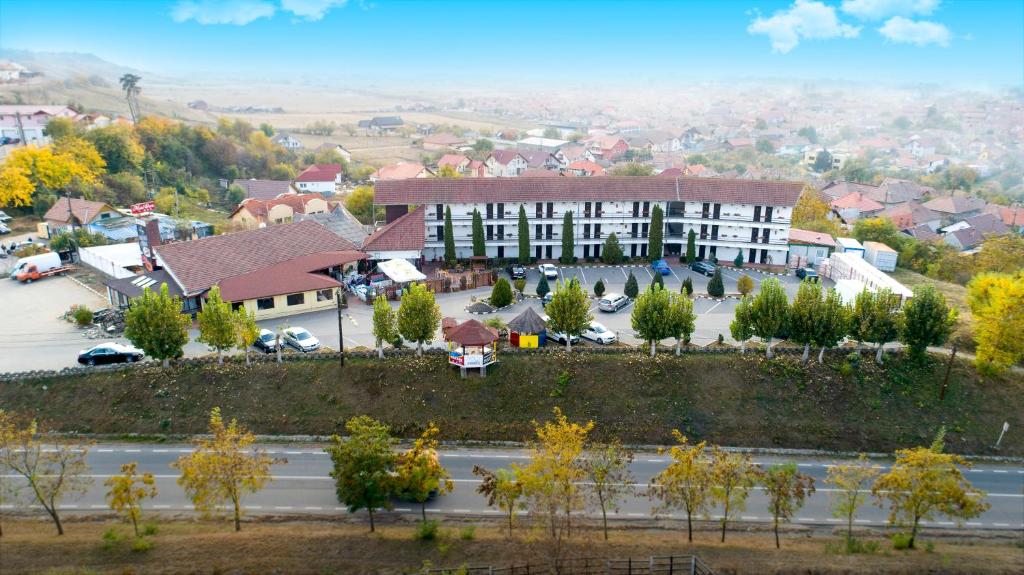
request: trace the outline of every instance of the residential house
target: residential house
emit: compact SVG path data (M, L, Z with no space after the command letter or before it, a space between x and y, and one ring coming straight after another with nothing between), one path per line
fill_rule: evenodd
M290 150L297 150L302 148L302 143L296 138L288 134L278 134L272 138L272 142Z
M563 165L557 156L553 153L541 150L525 150L520 152L522 156L526 161L528 169L538 169L557 170L563 167Z
M984 208L984 213L993 213L998 215L1002 220L1005 225L1013 229L1024 229L1024 206L1003 206L992 204Z
M532 136L520 140L516 143L516 147L520 150L524 151L531 150L543 151L551 153L570 143L566 140Z
M835 200L830 203L832 210L841 220L844 223L850 224L861 218L869 218L878 216L884 209L883 205L860 192L853 192Z
M385 261L393 259L405 259L417 264L421 260L425 243L424 206L420 205L416 208L379 228L367 237L362 246L363 251L367 253L370 259L376 261Z
M294 182L294 186L299 192L324 194L329 196L335 193L338 185L342 183L344 176L344 170L341 164L329 163L331 164L315 164L307 168L297 176Z
M828 151L823 148L809 148L804 153L804 165L809 169L813 169L816 163L819 153L826 152L831 155L831 166L827 169L836 170L840 170L849 158L849 154L844 153L837 151Z
M44 215L44 220L50 237L59 232L65 232L77 227L88 226L96 222L107 219L122 218L123 216L118 210L106 203L76 198L65 197L57 200Z
M915 228L922 225L927 227L934 232L941 226L941 218L933 211L926 208L921 204L916 201L909 201L886 208L879 216L890 219L898 229L904 229Z
M900 230L905 234L920 241L934 241L941 240L942 236L939 234L927 224L919 224L912 227Z
M957 222L942 229L944 241L962 251L969 251L980 247L984 240L990 237L1008 234L1012 231L1004 223L998 215L990 213L982 213Z
M465 174L471 162L471 159L461 154L446 154L437 161L437 167L439 171L443 168L447 167L452 169L459 174Z
M812 266L816 266L823 260L829 257L836 247L835 239L827 233L791 228L789 232L789 266L796 268Z
M496 177L518 177L521 173L527 169L528 165L526 160L521 153L514 150L493 150L488 156L485 161L490 175Z
M352 163L352 153L340 144L328 142L325 142L316 148L317 151L325 151L330 150L336 153L348 163Z
M19 80L24 69L23 67L15 63L9 61L0 62L0 82L13 82Z
M374 117L368 120L362 120L358 122L358 127L371 132L384 133L389 133L394 131L403 126L404 122L400 117L394 116L382 116L378 117Z
M819 192L829 200L835 200L856 192L860 193L870 198L877 190L876 186L854 182L842 181L836 181L832 180L819 188Z
M439 133L424 137L422 141L423 150L434 151L451 149L466 145L466 139L462 137L449 133Z
M466 175L470 177L489 177L489 171L485 162L480 160L472 160L467 167Z
M78 112L68 106L50 105L40 105L0 104L0 141L19 143L43 145L50 142L50 138L46 135L45 128L51 119L60 117L73 119L78 116Z
M981 198L962 196L941 196L928 201L923 204L924 207L937 213L941 219L943 224L948 224L957 221L979 214L986 207L986 202Z
M587 160L592 162L596 161L597 157L592 151L588 149L584 144L569 144L559 149L555 154L562 165L567 165L573 162L581 160Z
M373 173L369 178L371 182L375 182L389 180L396 180L433 177L434 173L432 171L421 164L412 162L408 163L404 162L398 162L400 163L383 166Z
M615 135L600 135L588 139L584 142L595 157L595 160L602 160L606 162L613 162L624 156L630 147L622 137Z
M318 193L286 193L269 200L244 199L229 216L232 222L251 228L273 224L279 224L292 222L297 214L313 214L324 213L328 211L328 203L324 196Z
M665 211L663 237L665 255L678 256L684 251L689 230L695 231L698 257L731 261L740 253L747 263L782 267L787 261L791 212L803 187L801 182L790 182L709 178L669 178L605 177L601 178L548 177L544 178L471 178L386 181L376 184L375 205L384 206L388 224L402 218L420 218L408 215L408 205L423 207L424 242L420 250L425 260L438 260L444 257L444 231L445 209L451 209L456 255L462 259L472 255L472 214L475 209L483 216L487 256L494 258L518 257L518 214L521 205L527 213L532 259L549 260L561 257L562 221L566 211L574 214L575 258L600 258L603 243L611 233L615 233L627 257L647 257L652 207L658 205Z
M592 161L583 159L585 160L579 160L569 163L567 167L567 172L577 176L603 176L606 172L602 166Z
M332 207L327 212L307 214L296 213L293 221L315 221L336 235L350 242L357 247L361 247L369 234L369 227L364 225L339 202Z
M259 200L269 200L277 197L282 194L291 193L294 189L291 181L281 180L247 179L249 180L235 180L231 182L231 186L237 186L245 192L245 198Z

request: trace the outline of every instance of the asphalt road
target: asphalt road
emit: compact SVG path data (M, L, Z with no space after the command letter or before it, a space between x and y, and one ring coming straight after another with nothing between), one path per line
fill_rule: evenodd
M245 509L247 514L340 514L348 512L336 500L333 481L328 475L331 465L329 458L318 445L268 445L264 447L271 456L288 460L273 467L274 480L263 490L246 498ZM191 511L192 507L176 483L177 476L169 464L191 449L186 445L102 444L93 448L88 457L95 483L79 499L62 503L62 509L76 513L95 513L108 509L104 496L103 480L119 471L120 464L137 461L140 472L151 472L157 477L159 496L145 505L147 509L169 512ZM499 514L497 510L488 508L482 496L474 492L479 480L471 472L475 464L494 469L525 462L527 455L523 450L455 449L442 451L440 455L455 484L453 492L430 501L427 512L469 516ZM965 474L973 485L986 491L991 510L963 525L964 530L1024 530L1024 468L992 464L976 465ZM753 459L757 463L796 462L801 471L814 477L818 489L796 516L795 523L813 525L837 525L843 522L830 515L830 487L824 483L828 466L838 461L834 458L758 456ZM650 479L667 465L668 456L640 452L631 465L639 495L629 497L612 516L632 520L653 518L652 503L642 492ZM771 522L763 490L757 489L751 493L739 520L746 522ZM870 501L859 510L857 526L882 526L886 524L886 512L876 506ZM396 501L394 513L419 513L418 505ZM937 521L923 523L926 527L951 528L956 524L940 517ZM659 517L686 518L680 512L674 511ZM889 462L879 460L876 465L884 472ZM21 481L10 475L3 475L4 481ZM9 503L0 507L10 509L15 506ZM711 510L712 519L721 511Z

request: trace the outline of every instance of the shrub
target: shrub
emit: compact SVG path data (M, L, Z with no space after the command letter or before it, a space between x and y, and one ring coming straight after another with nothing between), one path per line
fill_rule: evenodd
M707 287L707 292L709 296L719 298L724 296L724 285L722 280L720 268L716 268L715 272Z
M523 293L525 292L526 280L522 278L516 279L513 283L514 287L518 292Z
M81 327L84 327L92 324L94 315L93 312L84 306L72 306L72 317L77 325Z
M599 279L595 284L593 289L595 296L600 297L605 293L605 285L603 279Z
M571 381L571 376L567 370L563 370L557 377L555 383L555 387L550 394L551 397L563 397L566 390Z
M122 540L122 535L114 528L107 528L102 535L102 540L109 542L116 542Z
M682 282L681 293L685 293L687 296L691 296L694 290L692 281L690 277L686 277Z
M734 260L733 261L735 267L738 268L742 268L744 263L743 261L742 252L738 252Z
M483 323L487 326L493 328L497 330L502 331L506 329L507 325L505 321L499 317L494 317L486 319Z
M414 536L414 540L425 541L431 541L437 538L439 530L439 521L435 520L426 520L418 523Z
M664 280L662 275L659 271L652 279L651 286L658 285L664 290Z
M752 292L754 287L753 280L750 276L744 274L740 276L737 282L737 290L741 295L746 295Z
M723 334L718 334L717 343L720 345L724 344L724 338Z
M910 548L911 538L909 534L905 533L896 533L891 536L892 545L894 550L905 550Z
M158 530L158 526L154 523L146 523L143 528L142 532L143 536L153 536L157 534Z
M22 258L40 254L50 251L42 245L34 244L29 244L15 251L14 254L17 257Z
M497 308L508 306L513 302L513 295L511 287L507 279L501 277L495 284L492 290L490 301L491 305Z
M459 279L459 284L460 290L465 290L467 287L468 281L466 276L462 275Z
M152 549L153 545L152 541L145 539L140 537L140 538L135 539L130 550L135 553L142 553L147 552Z
M631 271L626 282L624 289L624 295L632 299L635 299L639 293L637 281L635 277Z
M460 531L460 538L463 540L473 540L475 537L475 525L469 525L464 527Z

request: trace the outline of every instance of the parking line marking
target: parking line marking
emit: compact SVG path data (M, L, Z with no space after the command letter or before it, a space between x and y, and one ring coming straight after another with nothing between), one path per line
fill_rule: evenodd
M672 274L677 280L681 282L682 281L678 275L676 273L671 267L669 267L670 271Z
M645 266L643 269L648 273L649 277L649 279L653 280L653 275L650 270L650 269Z
M579 267L580 274L583 278L583 280L584 286L587 282L587 279L585 275L584 271L582 267Z
M720 301L718 302L717 302L710 308L702 314L700 315L705 315L709 313L724 302Z
M619 266L621 267L617 268L621 270L620 271L623 275L624 279L627 279L628 281L628 276L625 271L624 267Z

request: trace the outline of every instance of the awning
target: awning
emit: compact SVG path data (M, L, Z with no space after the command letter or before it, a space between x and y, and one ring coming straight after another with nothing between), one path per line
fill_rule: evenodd
M378 270L388 276L393 282L401 284L426 280L426 276L418 270L408 260L402 259L394 259L383 262L377 263Z

